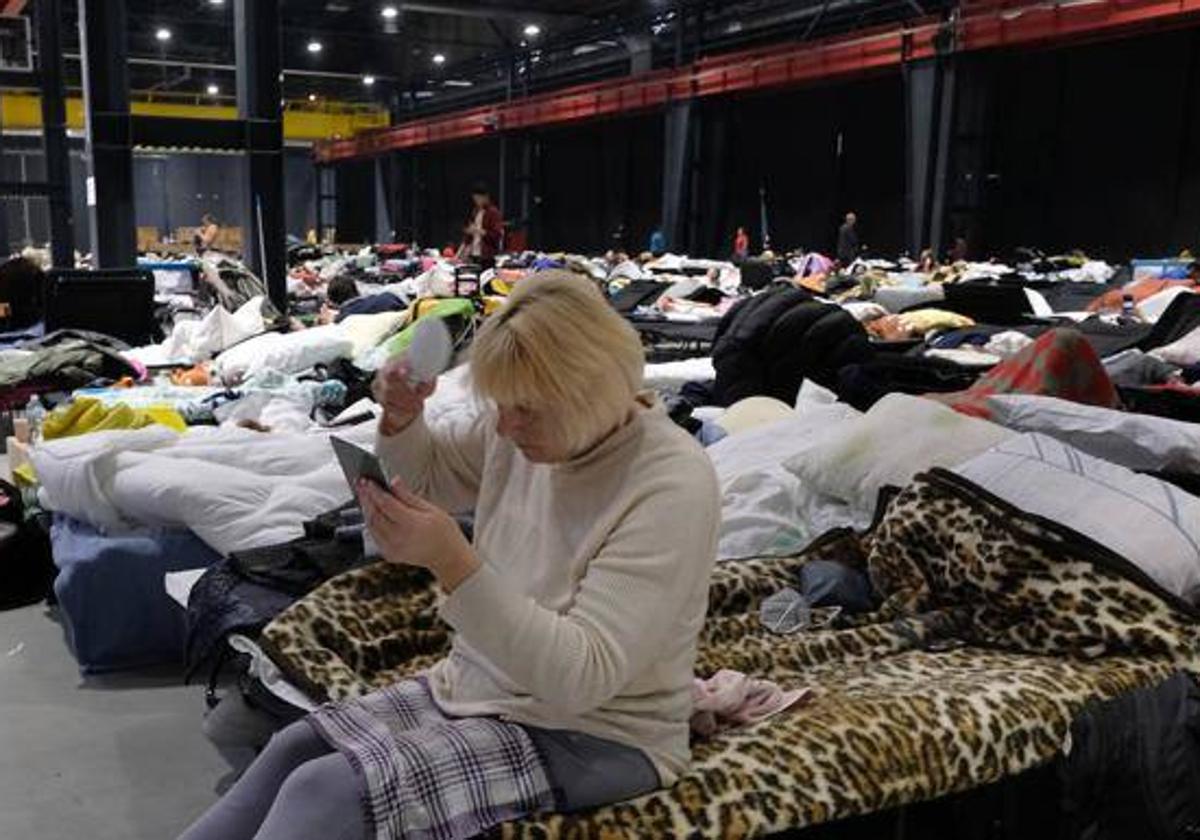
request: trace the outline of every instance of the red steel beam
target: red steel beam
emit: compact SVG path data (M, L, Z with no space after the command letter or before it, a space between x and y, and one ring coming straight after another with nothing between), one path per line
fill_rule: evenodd
M706 58L688 66L564 89L519 100L410 121L391 128L367 131L350 138L317 143L314 158L323 164L488 135L496 132L569 123L658 108L679 100L803 84L813 81L855 75L934 55L933 39L941 23L928 18L916 24L879 29L812 42L784 44ZM1150 27L1182 24L1200 12L1200 0L1076 0L1064 3L1007 2L1003 0L968 0L956 25L956 50L967 51L1120 36Z

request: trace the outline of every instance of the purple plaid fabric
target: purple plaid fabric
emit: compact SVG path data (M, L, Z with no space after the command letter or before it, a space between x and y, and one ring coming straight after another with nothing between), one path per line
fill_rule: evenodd
M404 681L361 698L322 707L307 718L317 731L347 758L364 783L364 815L369 838L460 838L474 836L499 823L554 807L554 797L544 766L529 736L522 727L491 718L450 718L443 714L433 700L423 678Z

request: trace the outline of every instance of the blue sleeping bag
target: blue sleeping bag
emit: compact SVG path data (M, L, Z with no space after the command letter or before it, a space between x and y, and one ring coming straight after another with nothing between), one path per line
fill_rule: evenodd
M167 572L209 567L220 556L188 530L147 529L104 536L92 526L57 514L51 530L52 555L59 572L54 584L68 642L84 674L184 661L185 611L167 595L163 581Z

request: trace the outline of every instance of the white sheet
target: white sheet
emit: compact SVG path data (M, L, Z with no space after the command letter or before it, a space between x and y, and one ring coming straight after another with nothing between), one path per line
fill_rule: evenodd
M871 517L853 511L851 506L819 491L801 480L798 468L813 449L823 430L857 415L855 410L841 403L832 405L808 404L798 416L726 438L706 449L715 466L722 493L722 520L718 557L722 561L761 556L780 556L800 551L821 534L835 527L865 527Z

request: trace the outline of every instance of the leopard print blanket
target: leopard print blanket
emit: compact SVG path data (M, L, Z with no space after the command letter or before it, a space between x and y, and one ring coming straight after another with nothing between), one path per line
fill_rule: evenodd
M504 838L632 838L650 836L752 837L842 819L970 789L1047 762L1061 751L1072 719L1086 704L1160 681L1180 668L1200 673L1200 633L1189 607L1137 581L1125 562L1079 536L1021 514L947 472L921 475L889 504L878 526L865 538L841 531L819 541L800 557L719 565L710 588L710 613L702 633L697 669L702 675L727 667L815 691L810 701L763 723L693 743L693 767L673 787L627 802L571 815L545 814L498 828ZM317 697L339 699L362 694L435 662L448 647L448 632L437 618L435 596L427 579L412 571L377 564L332 580L284 613L264 632L264 646L285 672ZM866 567L884 600L879 611L839 629L777 637L760 626L757 611L762 598L795 581L798 566L819 557Z

